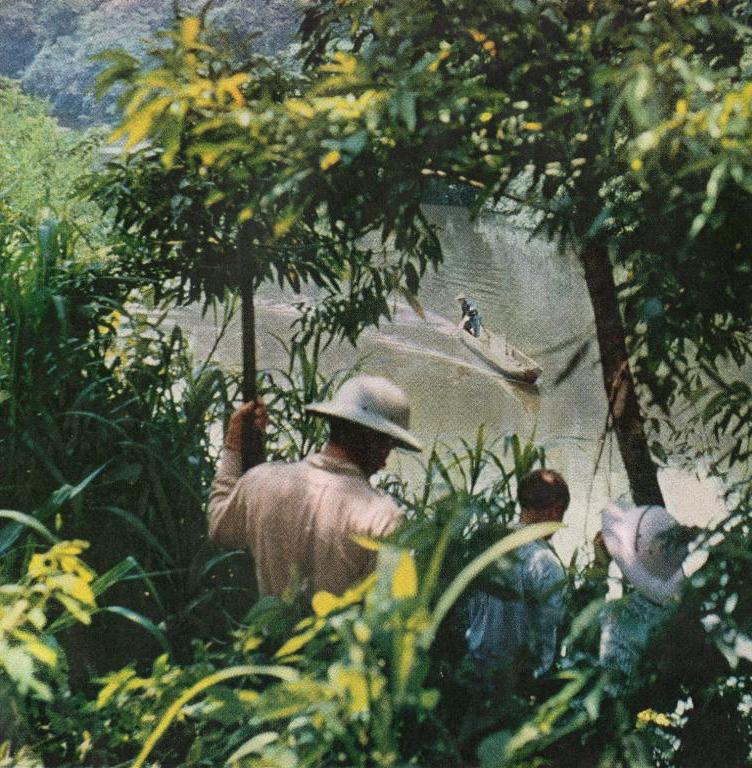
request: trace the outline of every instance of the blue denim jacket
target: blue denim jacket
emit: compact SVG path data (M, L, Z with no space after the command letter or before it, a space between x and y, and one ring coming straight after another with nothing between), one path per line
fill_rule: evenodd
M468 627L465 634L469 651L481 676L515 664L522 659L534 660L533 674L538 677L551 667L555 658L557 643L557 630L563 621L565 610L562 591L566 574L559 560L547 543L536 541L521 547L509 557L499 561L496 566L502 571L504 585L516 598L504 599L478 590L471 594L468 603Z

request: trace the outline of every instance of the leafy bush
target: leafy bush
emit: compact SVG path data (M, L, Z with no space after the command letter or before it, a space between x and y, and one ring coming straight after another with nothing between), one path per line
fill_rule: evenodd
M210 641L194 623L185 634L195 637L191 652L160 654L147 670L146 658L103 676L98 695L66 692L50 701L27 704L27 721L45 730L37 746L48 765L81 761L107 765L128 760L141 750L136 766L155 759L164 765L459 765L478 756L483 766L564 765L694 765L692 755L712 728L725 728L724 757L728 766L749 747L751 728L739 709L747 699L749 608L746 603L748 514L743 507L714 544L710 563L694 578L681 605L654 637L637 675L628 688L596 660L604 574L569 565L563 655L551 673L540 680L524 679L504 696L482 691L465 655L460 595L474 581L493 591L493 575L484 568L515 542L506 536L514 511L515 479L546 459L542 451L513 437L490 444L482 431L460 451L431 450L422 487L412 494L396 476L383 479L408 511L408 523L380 548L378 573L343 596L317 593L310 608L272 598L258 602L228 638L217 630ZM144 321L110 298L85 321L72 320L80 335L59 335L60 310L78 283L71 265L56 275L54 257L28 262L4 295L4 307L33 286L37 313L5 312L6 341L22 338L8 318L26 317L49 346L43 365L3 369L6 402L18 404L16 424L32 425L47 453L61 463L66 457L45 434L56 421L47 390L8 389L10 383L83 370L102 378L106 400L91 399L83 426L93 419L133 462L158 445L165 467L140 470L164 484L181 460L151 430L179 440L184 417L195 440L207 441L206 409L191 422L192 391L200 379L178 364L177 335L153 328L146 334L133 332ZM274 423L269 448L273 455L294 459L322 443L318 425L304 417L304 404L324 396L331 384L317 370L317 344L292 344L290 365L262 381ZM85 481L42 498L49 502L34 514L69 531L86 527L85 511L134 492L109 465L102 468L83 452L66 459L87 457ZM151 548L144 556L169 567L152 579L162 595L169 580L179 578L159 547L172 557L174 540L162 530L171 519L181 536L190 537L191 520L168 517L176 487L170 484L170 497L139 525L137 516L120 515ZM108 593L108 602L121 597L119 618L129 614L157 636L175 601L150 614L139 598L145 575L130 561L127 578ZM203 613L216 594L196 585L195 603ZM113 534L89 524L94 553ZM36 401L48 418L30 421ZM210 477L212 450L206 442L205 473ZM684 664L676 652L676 634L683 638ZM18 558L33 556L27 540L26 550L10 550ZM60 233L41 242L62 244Z
M287 368L261 380L274 425L267 446L272 457L294 460L321 445L325 434L303 409L338 385L317 371L323 330L353 336L362 323L385 315L385 293L404 279L411 295L423 267L439 258L433 238L416 218L437 147L500 192L507 181L493 155L477 165L459 155L505 137L471 125L498 122L527 139L504 148L521 168L533 151L547 200L560 199L560 147L551 126L622 113L586 97L576 109L562 109L546 75L529 98L545 107L539 120L515 94L528 96L530 44L549 28L516 26L510 47L496 47L505 30L468 29L465 16L452 17L449 49L441 28L428 28L422 45L394 46L391 26L408 41L425 18L393 2L381 16L368 4L344 4L353 22L340 27L339 2L308 13L311 65L326 61L314 90L279 101L277 73L268 68L238 91L238 71L205 49L201 19L183 19L160 56L184 78L174 82L124 54L115 54L109 80L122 79L134 99L124 128L133 144L152 128L166 147L144 149L103 176L100 198L119 215L118 270L93 260L75 225L46 219L37 208L52 199L50 154L29 154L46 199L35 198L37 183L17 189L22 218L5 211L0 232L0 495L8 522L0 531L0 657L6 671L0 679L13 721L24 717L47 764L158 762L164 765L321 766L479 763L483 766L735 766L748 762L752 735L749 495L739 494L736 514L701 542L710 558L651 636L634 675L627 680L598 662L598 641L606 574L595 566L568 565L565 593L568 611L557 665L541 679L521 677L510 690L493 693L482 687L466 657L461 593L472 585L498 590L491 562L544 528L509 534L516 479L546 456L515 437L489 444L483 432L454 453L437 446L429 456L423 488L412 493L398 476L383 481L408 512L408 523L380 548L377 573L341 596L318 593L309 607L278 599L260 600L239 623L232 621L255 597L239 555L204 548L204 501L216 453L210 427L224 415L236 386L208 363L195 369L179 330L166 329L127 301L132 288L150 284L182 299L224 295L238 265L224 253L245 232L237 218L264 219L274 237L292 233L301 167L311 166L305 189L326 202L327 225L315 216L300 223L318 246L292 254L263 246L261 272L295 288L306 275L317 274L328 290L329 313L317 308L302 319ZM642 19L643 9L608 9L593 30L578 3L548 8L547 24L562 39L561 80L612 44L619 17L650 35L664 18L678 19L702 46L711 30L692 3L675 2ZM659 133L682 144L688 119L722 115L727 105L738 105L740 130L747 131L746 92L728 91L713 109L703 107L705 89L670 63L688 57L684 44L668 59L635 37L634 62L674 89L688 87L690 97ZM698 423L733 435L727 465L746 459L749 388L741 382L695 396L708 399ZM587 177L591 164L608 177L655 165L650 151L631 157L636 145L620 137L613 147L608 127L604 155L585 133L564 130L565 144L590 142L565 171L570 182ZM8 119L8 147L31 125L36 152L48 134L55 152L76 138L50 129L43 108L9 87L0 94L27 112L27 122ZM359 250L360 234L399 231L398 248L420 254L418 260L375 266L386 250ZM672 324L658 301L626 301L627 320L645 319L651 338ZM578 198L580 224L602 227L600 181ZM734 328L709 345L744 360L749 344ZM349 99L352 84L365 83L363 66L372 70L383 96ZM44 556L35 542L45 525L71 540ZM77 665L78 684L68 688L52 629ZM521 68L508 97L500 98L501 59ZM91 561L105 575L97 580L77 559L81 538L91 539ZM219 118L197 135L195 123L211 118L195 81L208 88ZM447 135L441 110L454 92L461 121ZM346 28L354 39L353 53L327 50ZM671 229L657 216L659 242L675 252ZM0 763L35 759L14 747L0 752ZM43 611L55 599L67 610L50 623ZM635 278L651 290L657 259ZM706 232L724 232L724 216L700 222ZM712 198L712 185L700 183L691 205ZM551 236L572 212L563 207L549 223ZM258 132L260 154L248 151L247 127ZM280 159L279 138L302 144ZM267 177L290 161L285 185ZM526 17L525 4L508 4L510 18ZM343 200L339 180L350 180L356 193ZM657 115L674 109L674 98L655 105ZM477 76L493 78L471 99ZM645 96L661 101L661 89L647 85ZM742 325L749 310L732 296ZM671 202L658 184L650 200ZM72 625L92 616L93 631ZM90 600L108 589L96 612ZM246 166L229 161L240 148ZM710 166L687 165L688 177ZM447 69L461 76L442 86ZM346 236L339 223L352 214ZM658 348L645 360L659 364ZM176 97L186 110L170 111ZM722 195L720 213L731 211Z
M63 128L50 114L49 106L46 102L23 93L17 82L0 77L0 190L0 204L38 223L44 218L52 216L74 221L76 229L83 234L81 246L93 250L104 245L102 234L102 214L96 206L75 197L77 186L83 176L89 172L100 144L101 135L96 132L81 134Z
M94 574L78 557L88 545L81 541L58 541L45 530L45 535L56 542L49 550L32 554L23 577L16 583L6 583L0 578L0 697L4 704L0 717L0 741L23 729L22 715L29 695L48 703L66 687L65 665L59 646L54 639L54 631L62 626L67 618L86 624L91 622L91 612L95 607ZM57 621L50 623L50 614L58 614Z
M209 427L226 412L228 381L210 364L194 367L179 329L161 330L144 312L125 303L132 284L112 279L106 264L80 262L72 228L64 222L47 221L36 230L6 223L0 242L0 468L1 506L35 513L40 522L92 542L91 561L100 572L133 555L143 571L143 579L118 585L112 595L155 625L162 622L179 637L224 622L221 605L209 586L216 568L227 568L232 562L205 545L204 500L211 480L214 454ZM133 637L119 629L87 663L106 667L113 654L131 658ZM25 550L17 544L4 547L3 571L18 575ZM240 588L214 585L230 598ZM167 640L154 628L153 633L163 645ZM53 504L63 488L63 504Z
M749 629L746 604L738 616L719 606L728 599L725 589L737 595L746 571L733 553L745 535L733 528L715 549L711 562L689 586L684 599L655 635L635 678L625 683L598 663L588 636L599 633L598 604L570 610L564 632L564 653L549 676L523 682L507 696L482 690L461 656L453 657L442 638L458 618L449 607L490 561L522 541L518 533L496 542L490 551L464 566L452 565L449 542L461 540L474 502L462 493L433 501L433 514L411 520L399 535L426 544L412 552L394 541L380 545L378 572L341 596L318 592L307 614L299 605L268 597L253 607L226 647L196 642L193 662L180 666L163 654L144 675L132 665L104 677L97 697L68 706L63 733L53 726L49 743L70 756L85 740L92 760L105 764L128 759L143 745L134 766L157 760L163 765L460 765L473 761L476 746L482 766L654 766L740 765L750 743L748 664L737 652L735 672L723 655L714 651L714 642L747 654L741 639ZM720 620L709 633L700 620L716 614ZM711 733L721 727L724 737L722 748L712 744Z

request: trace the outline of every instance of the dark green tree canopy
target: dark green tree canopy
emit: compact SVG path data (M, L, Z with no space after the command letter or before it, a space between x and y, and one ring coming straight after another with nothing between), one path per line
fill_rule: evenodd
M332 294L323 314L337 316L352 337L352 313L364 312L371 323L387 310L377 297L381 289L402 286L414 293L425 265L439 258L435 237L426 226L420 206L437 181L464 185L476 192L474 209L511 198L536 216L536 232L580 254L593 300L606 388L623 456L634 484L652 468L633 382L645 397L667 411L677 398L704 392L708 377L722 389L724 361L743 362L749 351L751 273L746 256L745 224L752 201L749 168L748 7L740 3L667 0L647 3L482 1L338 2L327 0L308 7L302 28L302 70L271 94L258 63L217 67L217 51L204 48L210 36L197 18L188 47L180 42L187 28L174 33L167 69L114 57L101 82L124 82L125 119L116 133L133 146L146 137L163 148L162 160L167 170L186 159L199 178L240 167L253 184L230 195L242 219L251 210L258 253L311 253L311 242L341 249L339 277L357 278L347 302ZM374 238L400 254L395 267L385 249L365 248ZM660 501L656 482L636 494L646 501ZM733 419L737 394L724 405L722 419ZM377 278L374 263L386 257L386 267Z

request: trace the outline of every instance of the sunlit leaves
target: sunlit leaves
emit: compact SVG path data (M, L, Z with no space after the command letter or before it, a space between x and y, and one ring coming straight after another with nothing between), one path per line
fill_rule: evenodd
M312 599L312 607L316 615L320 617L325 617L334 612L353 605L361 601L373 587L376 579L376 574L371 574L359 584L347 589L343 594L338 596L328 592L324 591L317 592Z
M244 677L250 675L266 675L288 681L296 680L298 676L296 672L288 667L244 665L221 670L205 677L183 692L167 709L154 729L146 740L140 752L133 763L133 768L140 768L145 762L155 745L173 721L178 717L181 710L189 701L213 686L233 678Z
M126 137L125 150L130 149L146 140L163 144L162 162L169 168L174 162L184 140L184 133L192 127L186 123L192 111L202 111L204 115L229 112L238 124L248 126L249 111L237 112L247 105L243 90L253 80L250 72L229 72L227 67L214 67L218 53L202 41L207 31L201 18L191 16L178 21L176 30L166 36L173 41L174 48L160 49L156 54L162 59L156 67L144 64L121 52L108 52L99 58L112 63L98 76L98 88L102 92L117 83L128 82L121 100L125 118L110 136L112 143ZM237 139L229 145L211 150L207 146L194 148L193 154L198 155L204 165L211 165L230 150L239 147Z
M307 279L328 290L319 303L321 327L330 334L354 339L364 326L389 315L385 294L398 287L403 264L413 262L412 274L422 274L427 264L439 259L438 243L423 218L401 224L394 264L382 252L362 245L369 234L390 235L397 221L392 212L364 204L374 180L367 170L388 96L366 85L367 72L351 53L333 52L311 83L261 57L252 58L246 69L233 69L222 52L211 50L201 43L208 34L200 19L187 27L185 18L165 37L170 43L134 69L123 66L102 76L110 83L122 83L124 118L111 137L122 141L132 154L103 181L101 203L116 210L117 223L130 237L137 235L154 267L150 272L179 277L177 292L190 298L223 296L225 289L237 283L238 250L253 250L258 282L276 275L297 293ZM343 168L357 168L358 182L348 197L341 197L337 177ZM237 242L242 224L250 224L253 236ZM399 187L385 178L381 182L394 197ZM413 107L403 114L410 125L416 117ZM306 337L308 316L302 323Z
M368 713L370 706L370 699L369 682L364 671L357 668L334 663L329 669L329 678L336 691L345 699L348 712L350 716L356 716Z
M44 633L47 623L47 615L55 601L59 603L79 621L86 624L90 623L90 614L95 605L91 584L94 577L93 572L78 557L88 545L81 541L62 541L45 552L34 554L30 560L26 578L15 584L0 586L0 664L21 695L31 691L41 699L52 699L52 690L43 678L54 671L58 663L58 649Z
M404 551L400 553L400 558L394 573L391 590L392 597L396 599L403 599L415 597L417 595L418 587L417 574L413 558L409 552Z
M320 166L321 170L325 171L337 163L341 158L341 153L336 150L331 150L323 156L320 162Z
M198 46L198 40L201 30L201 20L197 17L190 16L179 20L178 39L182 47L188 50L195 50Z
M168 107L172 105L172 98L168 95L151 100L146 106L141 107L125 122L111 134L110 141L115 142L124 137L128 137L125 146L126 150L131 148L149 136L156 121L163 116Z
M331 62L321 66L320 71L328 73L349 74L355 73L357 66L357 59L351 55L337 50L334 54Z
M2 219L12 218L11 210L39 223L50 214L50 209L60 216L69 214L76 217L77 225L85 236L82 243L93 251L103 242L105 229L100 212L91 203L81 201L75 194L77 188L88 173L102 138L98 131L87 135L62 127L49 113L49 106L39 99L26 95L15 82L0 78L0 184L2 191Z

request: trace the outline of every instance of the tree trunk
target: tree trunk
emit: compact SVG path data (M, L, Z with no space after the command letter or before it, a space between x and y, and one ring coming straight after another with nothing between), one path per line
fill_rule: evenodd
M657 467L652 459L648 445L630 366L626 345L624 328L618 304L616 289L606 247L600 244L588 244L581 254L581 261L584 267L586 282L594 312L605 389L608 397L609 409L620 452L628 478L633 499L636 504L664 504L657 476Z
M252 228L244 223L238 235L237 254L240 275L242 379L241 386L243 402L253 402L257 399L256 376L255 320L254 295L256 279L256 269L254 248L252 242ZM245 428L243 432L243 437L241 449L243 471L264 462L264 450L262 436L256 429Z

